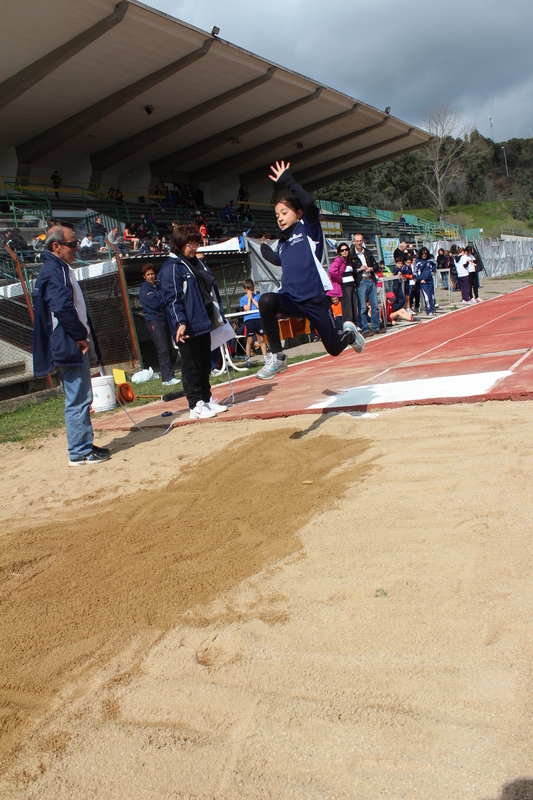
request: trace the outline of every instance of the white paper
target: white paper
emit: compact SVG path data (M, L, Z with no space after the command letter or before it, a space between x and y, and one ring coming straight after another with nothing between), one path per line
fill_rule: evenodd
M223 345L225 343L235 338L235 332L229 322L227 322L213 331L211 331L211 349L212 351Z

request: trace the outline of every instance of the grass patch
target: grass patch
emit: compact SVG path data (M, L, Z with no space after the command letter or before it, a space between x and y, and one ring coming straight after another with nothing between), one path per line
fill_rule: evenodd
M30 404L14 411L0 415L0 443L17 442L26 444L45 437L55 432L65 429L64 410L64 397L56 397L39 404ZM155 395L160 396L171 391L182 391L182 383L172 387L163 386L161 379L158 379L139 384L132 384L136 396L140 394ZM230 369L230 375L231 379L253 375L262 367L262 359L244 373ZM300 355L288 359L289 364L305 361L324 355L323 351L309 355ZM142 406L155 401L152 399L137 399L134 403L127 405L128 409ZM227 382L227 376L225 372L222 376L211 377L211 386ZM119 413L122 409L117 403L117 408L113 411L107 413Z
M501 234L501 228L512 228L518 231L533 228L533 220L523 221L515 219L511 212L512 200L502 200L468 205L445 207L445 220L457 224L465 228L483 228L483 236L489 238L498 238ZM438 212L431 208L421 208L407 211L403 213L413 214L421 218L434 222L438 221ZM395 217L399 218L401 212L396 212Z
M13 442L26 443L41 438L57 430L64 430L65 426L64 413L64 397L57 397L35 405L28 405L11 412L6 412L0 416L0 443Z

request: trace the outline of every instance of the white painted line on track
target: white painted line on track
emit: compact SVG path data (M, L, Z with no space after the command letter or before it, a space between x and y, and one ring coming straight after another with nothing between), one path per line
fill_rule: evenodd
M485 394L498 382L511 375L509 371L492 372L421 379L410 381L356 386L339 395L329 397L307 407L308 410L333 409L337 407L362 406L387 403L408 402L446 398L455 398L470 397Z
M531 300L517 307L514 307L505 313L454 337L452 337L443 342L428 349L406 360L401 361L396 364L391 366L368 379L365 383L369 383L397 368L397 367L407 365L419 358L466 336L504 318L510 314L514 313L527 306L533 304L533 300Z

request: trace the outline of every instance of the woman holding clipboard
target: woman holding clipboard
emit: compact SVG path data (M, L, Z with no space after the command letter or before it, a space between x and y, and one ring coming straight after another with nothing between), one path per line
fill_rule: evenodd
M210 382L212 341L211 332L223 326L226 322L216 281L209 269L197 256L197 249L202 239L198 225L184 224L176 227L172 233L169 258L165 262L158 276L166 303L167 315L172 334L179 347L182 364L182 378L184 391L190 408L190 418L195 420L211 418L226 411L227 407L220 404L211 396Z

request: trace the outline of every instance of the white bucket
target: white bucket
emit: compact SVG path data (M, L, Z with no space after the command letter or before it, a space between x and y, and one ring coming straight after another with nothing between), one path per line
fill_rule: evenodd
M112 375L109 376L96 377L91 379L93 397L92 410L94 412L108 411L116 407L115 386L114 379Z

